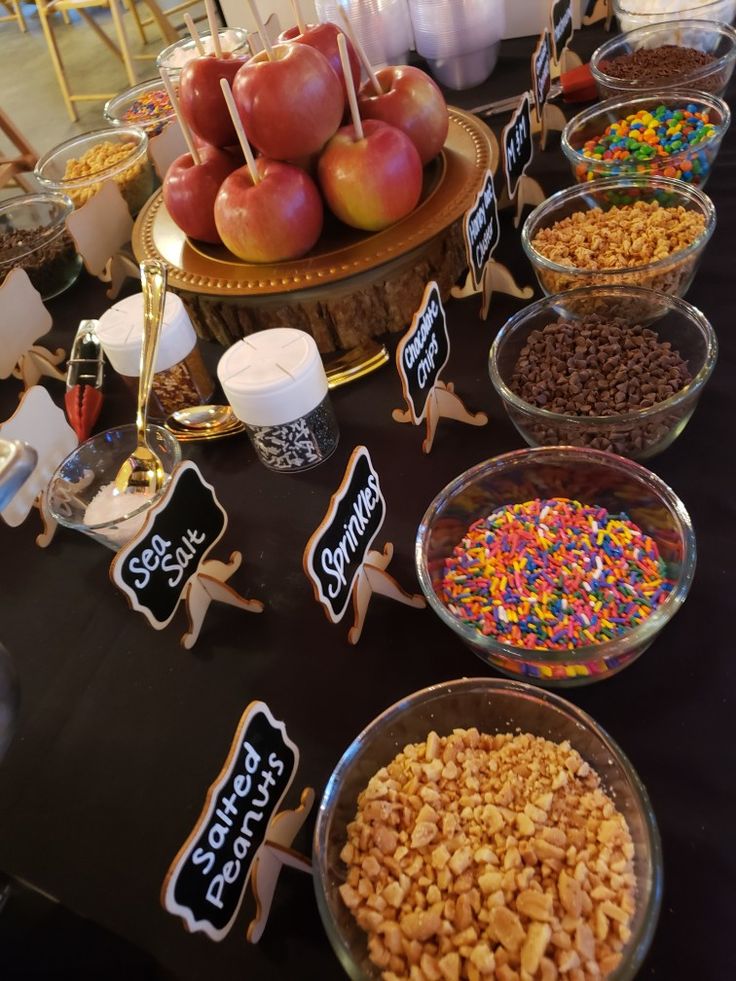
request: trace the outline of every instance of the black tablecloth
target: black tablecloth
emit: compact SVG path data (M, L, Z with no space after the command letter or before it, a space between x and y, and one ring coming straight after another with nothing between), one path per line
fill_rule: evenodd
M0 636L16 658L23 698L16 739L0 769L0 868L52 894L70 909L90 918L142 948L175 977L183 979L341 978L320 922L309 876L284 870L265 937L255 948L244 941L251 897L229 937L219 944L186 932L158 903L164 873L200 812L206 790L222 765L239 717L250 699L264 699L300 747L303 759L289 802L303 785L321 791L339 756L361 728L396 699L429 684L488 671L428 610L418 612L375 596L359 646L346 644L347 623L333 627L315 602L301 565L302 548L326 510L354 445L367 444L382 482L389 513L378 542L396 545L391 570L402 584L414 590L413 546L417 523L434 494L469 465L522 445L487 380L487 355L493 336L520 302L497 295L487 324L478 320L478 299L447 304L453 353L445 373L473 409L487 410L491 422L481 430L442 420L431 456L421 454L421 430L391 422L391 410L401 404L400 383L393 366L333 394L341 429L341 444L330 462L299 476L274 475L258 464L245 437L184 449L214 484L231 520L218 554L241 548L245 561L232 582L243 594L264 599L268 609L259 617L219 605L212 607L196 649L186 653L177 643L185 625L183 611L164 632L154 632L107 580L111 553L84 536L60 528L50 549L37 549L35 514L16 530L0 526ZM721 342L720 362L691 423L677 443L651 465L684 500L694 521L698 546L698 572L686 605L641 660L612 680L568 693L621 743L648 788L664 841L665 891L659 927L643 975L661 978L731 978L736 970L732 917L734 776L732 596L735 467L732 440L736 341L732 336L733 236L736 229L736 133L727 137L707 189L717 205L718 227L688 298L710 316ZM107 304L102 285L88 279L50 305L55 324L48 346L69 345L79 318L99 316ZM521 91L527 83L531 39L504 44L497 71L482 89L453 96L465 106ZM555 135L545 153L538 153L530 171L550 193L572 182ZM522 285L534 279L507 214L497 257L508 263ZM101 426L132 418L132 406L113 379ZM0 384L0 419L8 416L17 402L18 382ZM602 36L595 28L576 34L574 48L587 56ZM296 843L308 851L311 821ZM63 386L49 381L48 388L60 402Z

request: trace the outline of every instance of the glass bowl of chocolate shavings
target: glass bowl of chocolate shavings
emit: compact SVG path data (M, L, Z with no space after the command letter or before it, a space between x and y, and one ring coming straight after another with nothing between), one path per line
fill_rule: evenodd
M0 284L14 268L23 268L44 301L55 297L73 285L80 273L82 262L72 238L66 228L66 219L74 209L71 200L63 194L43 192L12 197L0 203Z

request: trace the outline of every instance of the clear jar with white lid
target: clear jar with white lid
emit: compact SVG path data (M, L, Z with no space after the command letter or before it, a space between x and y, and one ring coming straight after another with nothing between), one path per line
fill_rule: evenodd
M214 391L214 380L204 363L198 347L196 334L182 301L175 293L166 292L164 314L149 406L149 417L162 421L175 411L195 405L205 404L210 400ZM103 314L99 321L97 331L104 352L114 370L119 373L134 396L138 390L143 323L143 295L139 293L121 300Z
M311 468L325 460L334 452L339 440L339 430L328 392L327 378L317 346L311 335L293 328L274 328L257 332L232 346L221 358L217 370L218 378L236 416L243 421L259 460L272 471L293 472Z

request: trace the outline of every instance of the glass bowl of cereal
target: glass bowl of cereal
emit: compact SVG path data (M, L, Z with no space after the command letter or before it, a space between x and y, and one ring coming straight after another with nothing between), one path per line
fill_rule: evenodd
M554 978L590 963L585 976L631 981L640 969L656 929L663 888L662 850L655 817L645 788L623 751L590 716L558 696L516 681L466 678L420 690L389 707L354 739L331 774L319 808L314 835L315 892L330 944L351 979L410 978L410 959L426 978L491 978L506 965L508 977Z
M489 375L511 421L529 445L575 445L611 451L635 459L647 459L665 450L683 431L716 364L718 349L714 328L700 311L680 298L632 286L585 287L540 299L511 317L494 339L489 356Z
M501 672L552 687L573 687L603 680L624 669L640 657L685 601L693 579L696 561L695 537L687 510L669 486L643 466L620 456L592 448L557 446L517 450L483 462L461 474L438 494L420 521L415 546L415 563L421 588L432 610L480 659Z
M145 81L126 89L109 100L104 107L104 117L112 126L139 126L150 138L160 133L167 124L175 120L176 115L167 92L160 78Z
M723 96L736 64L736 32L731 25L708 20L691 20L686 23L675 21L646 25L611 38L598 48L591 57L590 69L602 99L637 95L647 91L662 91L672 88L688 91L698 91Z
M584 182L615 176L638 175L675 178L700 187L705 185L719 151L722 139L730 124L730 111L727 104L717 96L701 92L674 90L670 92L609 99L579 113L568 122L562 133L561 146L577 181Z
M83 205L100 189L104 181L111 180L116 183L133 217L138 213L152 193L154 184L153 169L147 155L148 139L143 129L132 126L117 126L87 133L64 142L39 158L33 173L45 188L68 195L76 207Z
M164 428L156 425L147 425L147 441L162 462L165 478L163 486L153 494L142 492L118 494L113 484L121 466L137 446L136 426L131 423L97 433L79 445L59 466L49 482L47 500L51 513L59 524L85 534L114 551L118 551L141 530L149 510L164 494L168 480L181 459L181 448L176 438Z
M23 268L44 301L50 299L63 292L76 282L82 266L82 260L66 227L66 219L74 210L70 199L64 195L46 192L13 196L0 203L0 284L13 268Z
M678 180L662 177L612 177L589 183L579 184L554 194L530 213L522 229L522 246L534 268L540 287L549 295L584 286L605 284L636 285L672 295L683 296L691 284L705 247L712 235L716 224L715 206L702 190Z

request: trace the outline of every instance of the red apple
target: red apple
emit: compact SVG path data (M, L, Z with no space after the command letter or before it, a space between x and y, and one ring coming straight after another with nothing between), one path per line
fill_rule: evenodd
M359 94L359 106L361 117L381 120L400 129L411 139L419 153L423 165L439 153L446 139L449 126L449 119L445 100L438 86L424 71L411 66L390 66L377 71L377 76L384 94L377 95L370 81L365 83Z
M207 143L219 147L236 144L237 138L220 86L220 80L225 77L231 85L238 71L245 63L243 59L224 57L220 59L213 56L192 59L183 69L179 84L179 98L182 113L196 135Z
M378 231L394 223L412 211L417 204L421 195L423 172L420 157L413 143L401 130L378 120L364 120L364 138L355 140L355 130L352 125L341 128L327 145L319 161L318 170L319 181L328 205L335 215L348 225L367 231Z
M226 178L215 201L214 216L218 232L227 248L242 260L254 263L278 262L298 258L310 250L319 238L323 222L323 205L316 185L304 171L289 164L260 157L256 161L260 181L254 185L248 167L239 168Z
M330 22L325 22L317 25L307 25L306 31L302 35L297 26L283 32L279 37L279 41L293 41L300 44L305 44L315 48L322 53L339 78L343 89L343 96L347 98L347 93L337 41L338 34L343 33L338 26ZM360 60L352 44L346 34L346 42L354 84L356 89L360 86L361 72L361 65Z
M163 195L165 206L174 221L189 237L216 244L221 241L214 221L214 203L222 182L241 164L236 158L217 148L209 146L200 149L201 162L198 166L188 152L175 159L168 169L163 185Z
M295 159L318 152L336 131L342 118L344 100L339 81L323 55L314 48L304 44L280 44L273 47L273 60L269 61L265 52L261 52L240 68L233 85L233 95L249 141L267 157L280 160Z

